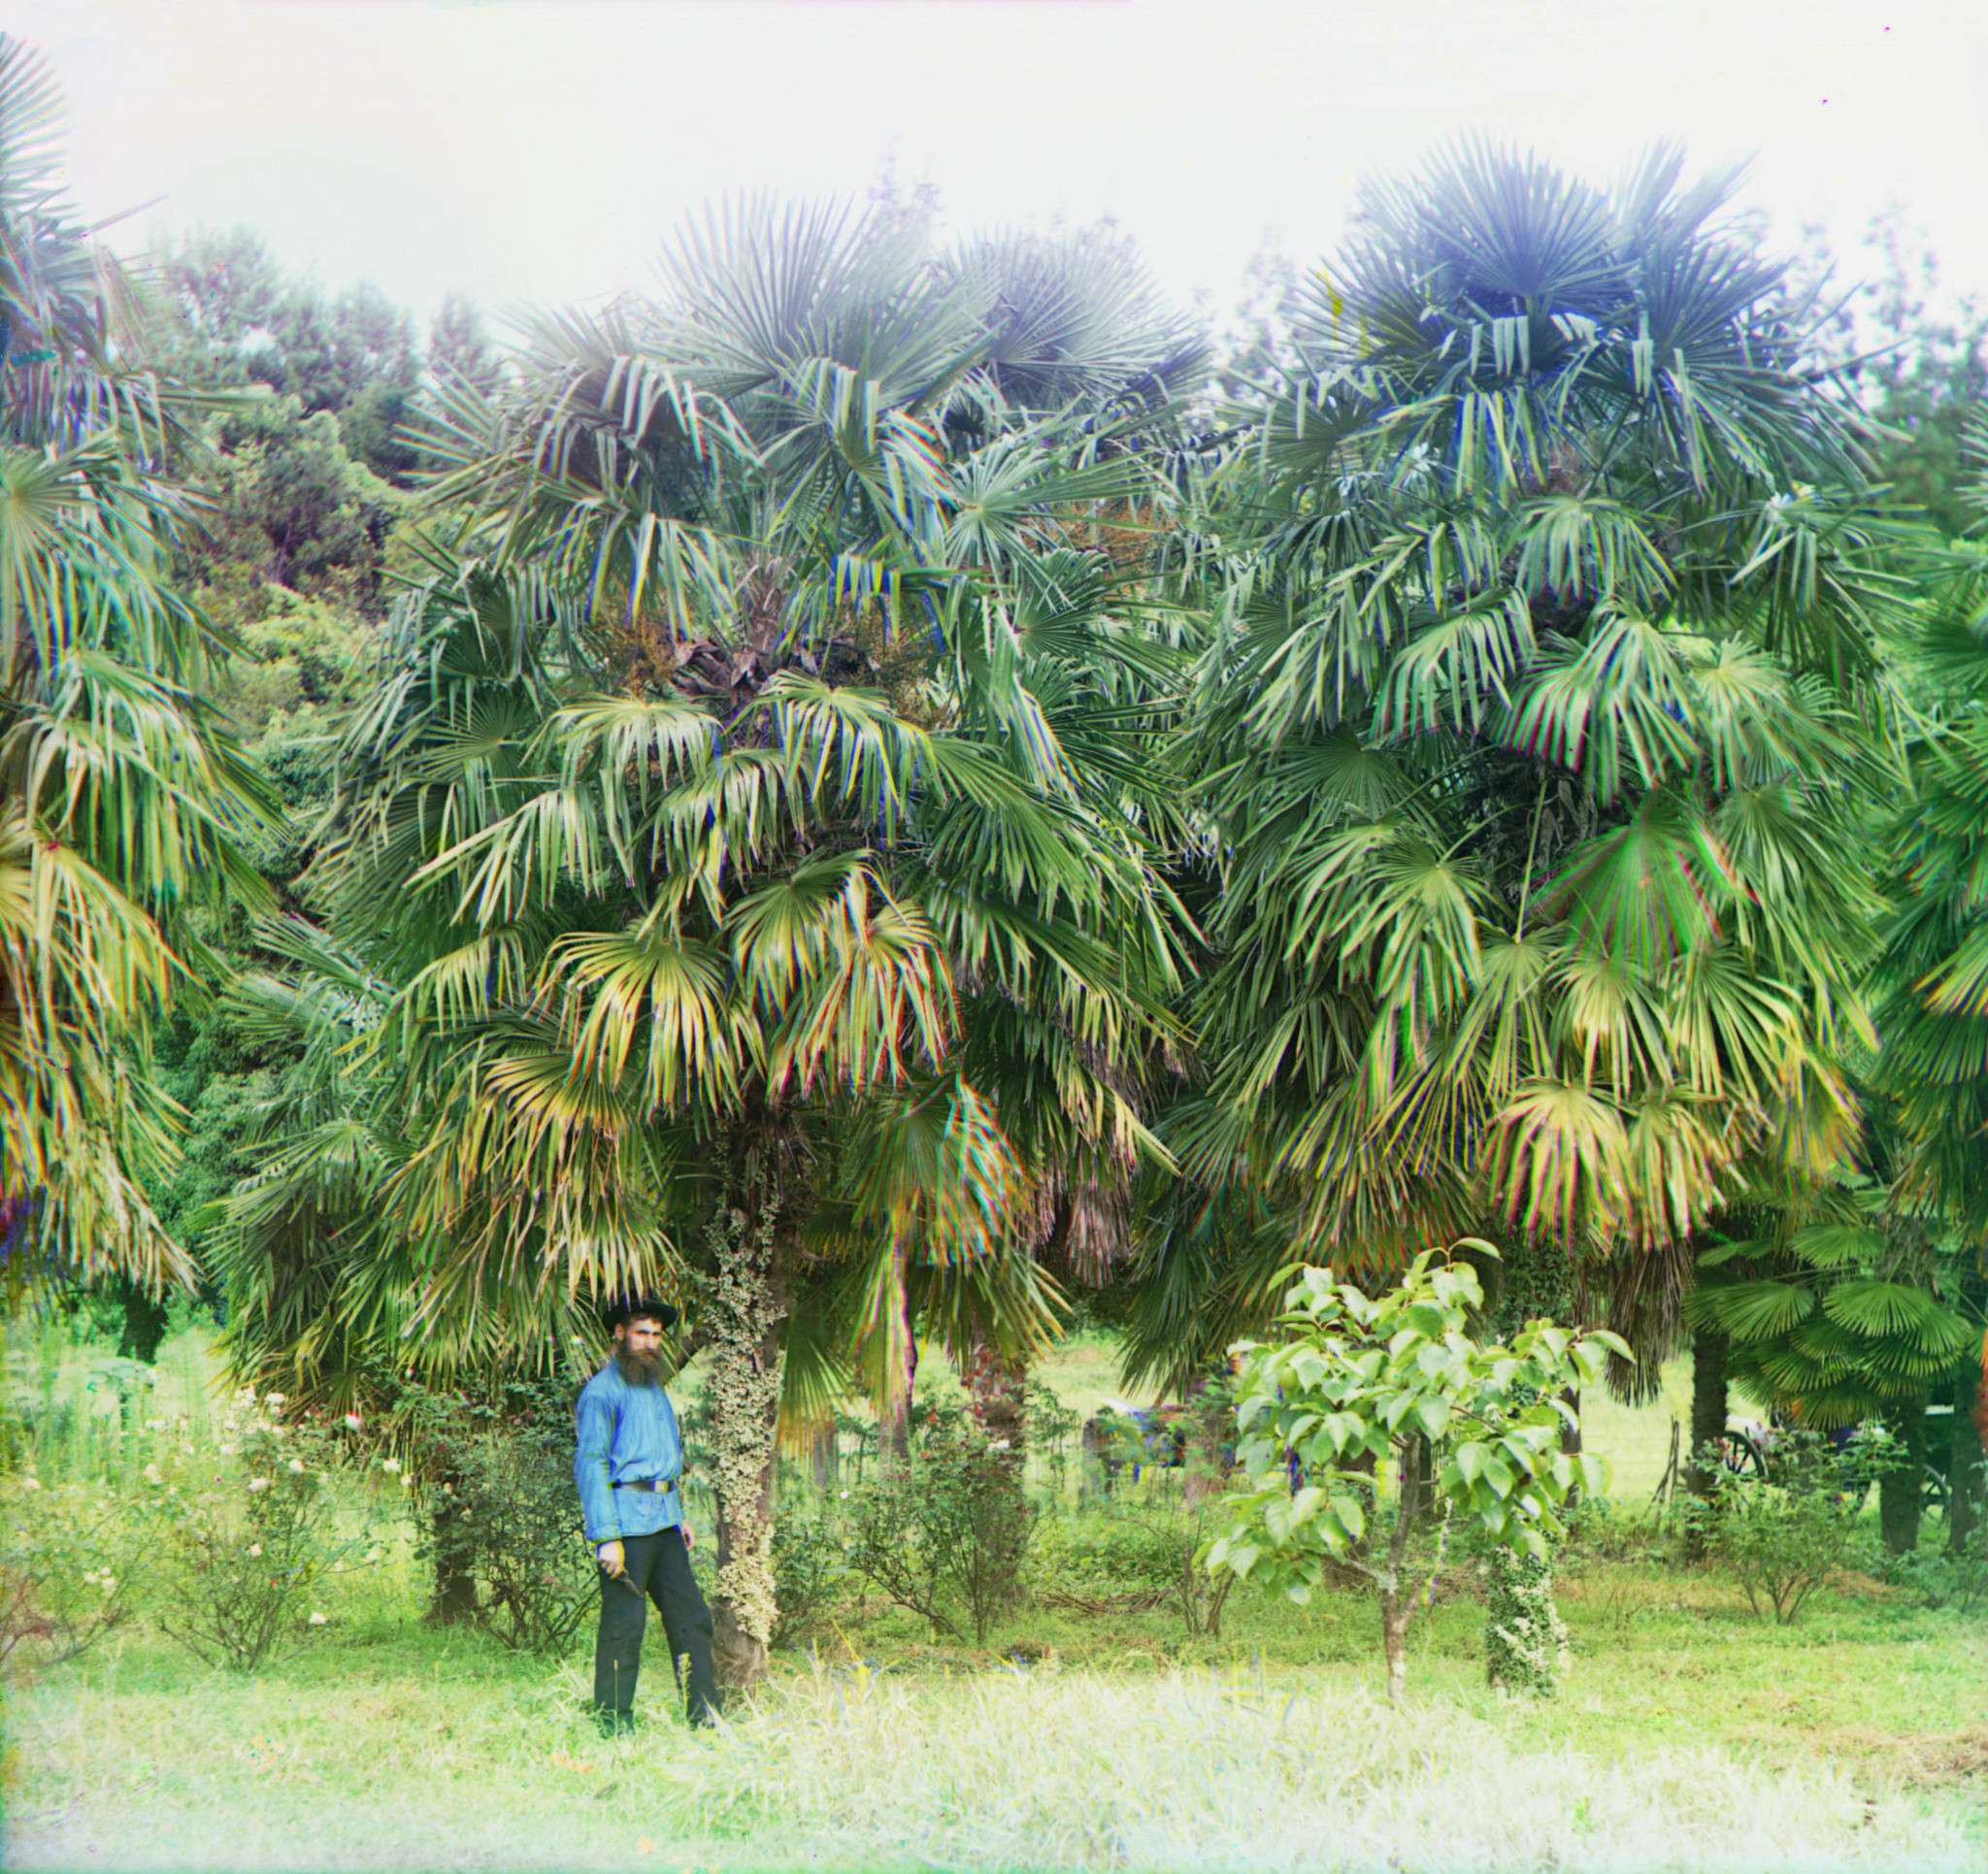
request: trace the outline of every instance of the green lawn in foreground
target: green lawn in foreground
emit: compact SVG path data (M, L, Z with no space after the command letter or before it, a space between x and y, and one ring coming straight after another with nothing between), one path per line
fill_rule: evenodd
M1988 1621L1923 1609L1879 1588L1819 1595L1793 1629L1761 1623L1718 1575L1600 1561L1569 1570L1562 1595L1575 1660L1560 1700L1509 1700L1481 1685L1481 1610L1463 1582L1445 1583L1411 1640L1410 1712L1398 1722L1375 1702L1380 1676L1373 1603L1347 1593L1308 1611L1236 1600L1220 1642L1189 1643L1176 1618L1021 1614L985 1649L935 1648L913 1621L874 1608L803 1654L781 1653L761 1714L712 1745L662 1724L628 1745L603 1743L581 1723L585 1640L559 1663L516 1659L476 1634L432 1632L385 1579L354 1588L329 1642L250 1680L207 1673L154 1636L135 1635L13 1694L7 1866L225 1867L603 1866L605 1858L660 1867L921 1864L902 1753L943 1757L961 1725L992 1726L1005 1759L986 1773L1036 1780L1015 1848L1046 1829L1068 1865L1169 1864L1165 1857L1119 1848L1081 1852L1096 1789L1053 1765L1057 1748L1077 1749L1134 1807L1175 1800L1181 1775L1202 1778L1214 1815L1222 1778L1261 1779L1276 1754L1234 1764L1229 1718L1262 1729L1288 1703L1320 1728L1320 1751L1404 1748L1394 1797L1385 1765L1342 1769L1333 1789L1362 1789L1370 1821L1459 1755L1496 1755L1506 1786L1533 1789L1506 1821L1520 1831L1560 1826L1552 1787L1629 1803L1688 1759L1694 1789L1725 1779L1730 1801L1797 1831L1853 1798L1905 1831L1893 1855L1857 1859L1833 1822L1790 1866L1938 1867L1978 1865L1988 1756ZM1680 1836L1655 1859L1592 1864L1745 1868L1758 1843ZM1275 1856L1265 1818L1314 1796L1280 1782L1263 1813L1238 1819L1236 1843ZM1045 1735L1063 1706L1077 1733L1100 1699L1119 1712L1112 1737ZM933 1768L931 1824L963 1855L943 1774ZM1484 1830L1459 1818L1466 1866L1503 1865ZM652 1642L642 1704L659 1714L670 1673ZM1141 1716L1177 1711L1201 1728L1170 1741ZM1193 1834L1200 1809L1144 1821ZM864 1748L829 1736L851 1724L876 1730ZM1027 1670L1000 1660L1012 1645L1044 1656Z
M207 1672L141 1620L76 1663L9 1689L5 1861L9 1867L303 1869L1054 1866L1479 1869L1981 1869L1988 1774L1988 1610L1968 1616L1853 1574L1816 1595L1793 1628L1756 1619L1729 1576L1667 1560L1628 1452L1668 1450L1668 1412L1624 1413L1590 1401L1589 1432L1632 1484L1563 1558L1559 1591L1574 1659L1557 1701L1511 1700L1483 1686L1480 1562L1458 1543L1411 1634L1408 1708L1384 1708L1375 1603L1349 1591L1302 1610L1238 1590L1216 1640L1190 1638L1177 1612L1082 1614L1036 1603L1005 1622L983 1647L938 1645L922 1621L853 1593L815 1625L812 1650L778 1652L771 1685L714 1740L662 1723L611 1745L583 1724L588 1632L555 1662L514 1657L477 1632L436 1632L419 1623L424 1571L405 1523L380 1567L326 1582L320 1643L248 1680ZM1129 1566L1142 1533L1180 1529L1178 1474L1150 1473L1105 1503L1044 1515L1029 1578L1038 1593L1095 1587L1101 1552ZM91 1411L33 1439L44 1476L119 1477L114 1400L87 1392L88 1356L70 1350L50 1383ZM196 1440L224 1431L199 1334L178 1336L134 1419L190 1413ZM1089 1335L1064 1343L1038 1372L1079 1413L1120 1390L1113 1348ZM653 1627L643 1706L660 1715L671 1678Z

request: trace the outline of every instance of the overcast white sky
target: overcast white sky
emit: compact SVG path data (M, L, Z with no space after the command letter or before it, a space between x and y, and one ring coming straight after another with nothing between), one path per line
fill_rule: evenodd
M1368 166L1400 166L1444 136L1481 127L1603 176L1657 136L1681 138L1696 165L1757 154L1749 196L1787 228L1818 218L1849 244L1870 213L1895 201L1932 236L1953 285L1988 292L1988 0L1969 5L1720 0L1715 4L1477 0L10 0L7 28L48 51L69 91L73 189L91 218L166 196L136 227L248 222L332 285L364 276L423 312L457 285L489 304L583 298L643 278L660 235L705 197L760 183L794 192L863 188L890 151L902 179L935 182L953 227L1116 214L1175 290L1227 293L1267 227L1307 262L1330 249L1353 181Z

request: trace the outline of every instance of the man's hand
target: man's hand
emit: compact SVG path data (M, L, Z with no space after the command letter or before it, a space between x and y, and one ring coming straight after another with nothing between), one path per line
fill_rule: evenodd
M693 1531L689 1524L685 1523L680 1525L683 1543L687 1552L693 1548L695 1539Z
M617 1538L601 1543L597 1550L597 1557L600 1566L612 1577L622 1578L626 1573L623 1543Z

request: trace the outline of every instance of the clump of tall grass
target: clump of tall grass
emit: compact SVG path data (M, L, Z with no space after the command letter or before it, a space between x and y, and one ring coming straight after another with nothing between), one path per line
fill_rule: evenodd
M1604 1763L1574 1747L1518 1750L1495 1725L1448 1707L1391 1708L1358 1693L1269 1694L1224 1691L1178 1678L1137 1685L1082 1674L1015 1673L917 1688L859 1668L824 1670L767 1693L702 1756L671 1752L666 1783L683 1821L718 1832L815 1842L859 1863L914 1848L930 1864L989 1867L1315 1870L1714 1870L1978 1869L1980 1847L1959 1809L1868 1790L1822 1764L1771 1771L1714 1750L1664 1749Z

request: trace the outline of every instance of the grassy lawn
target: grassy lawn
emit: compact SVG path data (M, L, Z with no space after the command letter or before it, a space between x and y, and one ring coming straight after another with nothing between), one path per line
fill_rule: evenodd
M1023 1613L985 1649L933 1647L918 1623L874 1606L803 1653L780 1652L772 1684L715 1738L698 1738L662 1720L671 1674L652 1638L642 1705L654 1722L630 1740L602 1741L583 1721L585 1642L557 1663L514 1657L476 1633L437 1634L411 1617L413 1582L379 1578L352 1591L323 1644L249 1679L209 1672L143 1630L12 1692L6 1863L11 1868L380 1868L884 1866L1239 1866L1508 1868L1979 1868L1988 1776L1988 1622L1922 1609L1878 1589L1819 1595L1795 1628L1761 1623L1719 1576L1599 1561L1568 1572L1562 1596L1575 1660L1558 1701L1512 1701L1481 1684L1481 1610L1465 1584L1444 1583L1417 1627L1407 1710L1382 1706L1374 1605L1349 1594L1306 1611L1234 1601L1220 1641L1191 1641L1166 1613L1099 1618Z
M1789 1628L1757 1618L1729 1575L1669 1560L1642 1520L1648 1489L1639 1481L1563 1560L1559 1588L1574 1661L1557 1700L1512 1699L1483 1685L1482 1580L1474 1556L1450 1555L1411 1633L1408 1704L1384 1707L1375 1603L1351 1590L1301 1609L1238 1591L1214 1638L1191 1635L1176 1610L1078 1612L1035 1600L976 1646L938 1643L925 1622L856 1593L832 1605L713 1737L667 1722L671 1671L653 1625L636 1736L605 1742L584 1720L590 1628L552 1661L509 1653L482 1633L422 1625L423 1567L405 1525L378 1567L326 1581L316 1644L249 1677L208 1671L140 1617L77 1660L9 1686L4 1859L8 1868L236 1869L949 1867L1426 1869L1980 1869L1988 1853L1988 1622L1855 1574L1817 1594ZM1040 1523L1031 1584L1041 1592L1088 1584L1148 1535L1180 1529L1176 1479L1151 1474L1080 1513L1073 1492ZM67 1356L57 1382L99 1410L35 1447L46 1473L117 1477L116 1440L80 1356ZM205 1396L203 1348L192 1335L170 1347L146 1413L189 1414L187 1438L224 1437L226 1408ZM1108 1342L1068 1342L1040 1376L1080 1413L1120 1390ZM1590 1442L1622 1453L1669 1449L1667 1413L1591 1417Z

